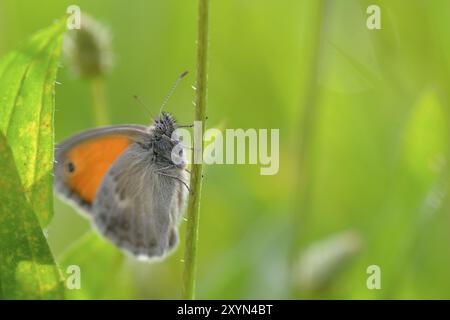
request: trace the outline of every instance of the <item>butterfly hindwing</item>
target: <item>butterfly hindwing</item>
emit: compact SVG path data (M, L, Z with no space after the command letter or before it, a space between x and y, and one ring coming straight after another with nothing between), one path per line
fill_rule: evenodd
M177 228L186 192L176 180L157 173L157 168L148 156L148 152L144 150L137 144L133 144L116 160L106 175L101 185L94 202L92 212L94 222L98 230L106 237L118 246L135 255L147 257L147 258L164 256L176 245L178 237Z

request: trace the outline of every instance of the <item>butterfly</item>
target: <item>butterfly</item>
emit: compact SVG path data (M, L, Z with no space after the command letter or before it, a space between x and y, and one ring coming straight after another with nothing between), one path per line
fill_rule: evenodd
M161 112L170 92L161 108L160 114L149 127L138 125L123 125L103 127L86 131L73 136L56 146L54 171L55 181L55 191L87 213L99 233L120 248L138 257L149 258L163 257L173 250L178 242L178 227L186 200L188 187L186 183L187 179L186 159L180 140L175 131L180 126L169 112Z

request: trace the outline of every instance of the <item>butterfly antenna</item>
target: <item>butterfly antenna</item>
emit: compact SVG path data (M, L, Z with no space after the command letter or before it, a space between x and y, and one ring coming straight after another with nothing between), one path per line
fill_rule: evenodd
M160 108L159 116L161 117L163 109L174 92L178 85L181 81L188 73L188 71L184 71L176 80L174 84L169 92L166 96Z
M151 118L152 118L153 121L155 121L155 118L150 110L150 108L144 103L143 103L137 95L132 96L134 97L134 98L138 103L140 105L149 113Z

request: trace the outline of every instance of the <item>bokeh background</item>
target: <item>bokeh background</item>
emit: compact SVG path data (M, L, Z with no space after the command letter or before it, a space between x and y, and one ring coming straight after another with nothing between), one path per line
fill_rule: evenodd
M256 165L213 165L206 168L201 205L197 297L205 299L333 298L356 299L450 298L450 210L448 198L448 168L450 81L450 3L446 0L359 0L225 0L212 0L211 9L208 107L208 127L223 126L230 128L280 128L280 172L273 176L261 176ZM7 52L34 32L63 16L68 5L75 4L108 27L113 38L114 67L104 82L111 124L131 123L148 124L151 116L131 98L137 93L155 113L177 75L187 69L192 73L179 87L167 107L182 123L192 122L193 114L197 12L197 1L156 0L112 1L40 0L0 0L0 54ZM89 222L68 205L55 198L55 216L47 232L52 251L62 264L79 264L82 272L82 290L73 293L74 298L164 299L181 297L183 240L175 253L163 261L147 264L124 255L93 235ZM56 92L55 128L57 141L83 130L96 126L90 82L73 76L67 61L62 61ZM371 3L381 6L382 30L368 30L366 9ZM381 271L381 290L369 290L366 285L369 265L378 265Z

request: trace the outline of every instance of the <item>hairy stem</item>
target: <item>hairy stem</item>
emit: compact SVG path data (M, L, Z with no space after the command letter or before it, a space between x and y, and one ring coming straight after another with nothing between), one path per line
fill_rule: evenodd
M200 201L202 182L202 166L201 161L193 162L191 171L190 190L191 190L188 202L186 238L182 295L184 299L195 299L196 270L197 250ZM203 136L205 130L206 108L207 84L208 41L209 19L209 10L210 0L199 0L198 34L197 45L197 64L196 85L195 112L194 121L201 121L201 136L194 135L194 153L198 152L202 153L204 145Z

